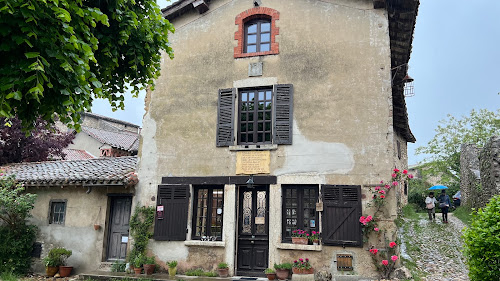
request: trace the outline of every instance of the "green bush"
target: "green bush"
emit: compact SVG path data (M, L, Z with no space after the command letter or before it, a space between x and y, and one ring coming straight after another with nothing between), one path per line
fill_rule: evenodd
M465 245L464 252L469 270L469 276L472 281L479 280L500 280L500 194L491 199L484 209L479 209L473 216L471 226L465 229L463 236Z
M8 227L4 226L0 226L0 272L12 272L16 274L25 274L31 266L31 254L33 243L35 240L37 227L33 226L20 226L14 231Z
M112 264L111 269L112 272L125 272L126 267L126 263L123 261L117 260Z
M203 269L200 268L196 269L187 270L184 275L191 276L199 276L212 277L216 277L218 276L217 273L209 271L204 271Z

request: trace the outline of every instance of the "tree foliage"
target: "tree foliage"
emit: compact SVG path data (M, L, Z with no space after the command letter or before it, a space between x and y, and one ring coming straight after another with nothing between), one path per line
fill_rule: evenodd
M28 135L22 131L21 121L17 118L11 119L11 126L4 125L6 118L0 118L0 165L12 163L45 161L52 157L63 157L65 156L62 150L70 144L74 138L74 134L70 133L62 133L53 125L49 126L46 121L39 118L35 123L34 128Z
M164 50L173 59L173 52L168 43L167 33L175 31L173 25L161 17L161 12L155 0L0 0L0 83L0 117L12 118L17 115L22 121L23 127L32 128L38 116L50 122L54 121L55 112L62 122L79 129L80 112L89 111L95 98L107 98L113 109L123 109L123 94L129 85L133 94L137 96L138 92L148 86L154 86L154 81L159 75L161 55L160 51Z
M465 245L464 252L469 270L469 276L473 281L478 280L500 280L500 194L491 199L489 203L484 209L480 209L477 213L473 214L472 222L470 227L465 229L463 237Z
M490 137L500 132L500 109L496 112L490 111L486 109L478 110L472 110L469 116L464 116L457 118L449 114L445 120L441 120L436 130L436 134L430 142L425 146L418 147L415 154L426 154L430 156L425 160L429 165L425 172L435 175L440 175L442 183L454 186L458 186L460 175L460 149L462 144L474 144L481 148L488 141Z

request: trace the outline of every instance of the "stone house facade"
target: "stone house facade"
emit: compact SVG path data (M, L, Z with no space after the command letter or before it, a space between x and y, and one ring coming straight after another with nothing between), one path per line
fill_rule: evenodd
M325 1L299 0L219 0L205 1L181 0L162 10L164 16L174 24L177 32L169 37L176 56L173 60L164 59L155 90L147 93L138 168L139 181L133 206L157 206L154 238L149 244L149 251L162 261L179 260L179 272L198 267L213 270L219 262L228 262L231 275L260 276L266 267L308 256L316 270L328 270L334 275L353 274L359 276L376 276L367 245L362 242L359 217L367 211L372 188L382 180L388 180L393 168L407 168L407 143L416 141L409 128L403 89L419 1L414 0L372 1L329 0ZM322 232L320 245L299 245L290 243L292 232L297 229ZM386 223L393 226L399 206L407 201L405 185L390 196ZM338 256L351 257L349 264L340 265Z

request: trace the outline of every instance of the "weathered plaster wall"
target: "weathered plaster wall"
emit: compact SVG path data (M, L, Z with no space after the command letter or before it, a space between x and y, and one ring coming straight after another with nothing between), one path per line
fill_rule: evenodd
M271 85L275 83L290 83L294 85L294 128L293 145L283 145L271 151L271 175L278 175L278 184L270 187L271 206L281 206L281 183L326 184L354 184L363 186L363 206L372 197L369 188L382 180L389 180L392 169L406 167L407 155L400 160L395 155L395 135L393 131L389 40L387 15L383 9L374 10L372 1L365 0L355 1L334 0L328 1L296 0L278 1L262 0L262 6L279 10L279 55L234 59L233 52L237 43L234 39L236 15L253 7L252 1L236 0L219 0L211 2L209 11L201 16L194 10L174 20L177 32L169 37L175 53L175 59L170 60L164 56L160 78L154 91L147 94L141 142L137 204L154 205L152 199L163 176L227 176L235 174L236 151L215 146L218 89L244 86ZM191 242L153 242L150 248L158 257L164 257L167 248L171 258L194 267L200 264L205 264L207 260L191 258L199 251ZM226 186L224 216L224 240L216 252L224 252L224 259L233 266L235 229L230 223L236 221L236 212L229 213L227 208L235 201L236 187ZM287 251L276 249L273 245L281 240L281 208L272 208L270 215L270 264L284 261ZM333 267L332 254L344 250L340 247L323 247L324 251L316 255L320 266ZM248 78L248 64L254 62L263 62L263 77ZM348 248L355 253L358 264L366 264L369 259L366 249ZM388 197L391 209L388 219L396 218L396 195ZM357 273L371 275L370 267L360 266ZM406 144L403 140L401 149L406 151ZM190 213L188 230L191 222Z
M500 194L500 136L493 136L484 147L481 151L479 155L479 164L481 176L481 185L482 191L479 198L477 207L483 207L489 202L490 198L496 195Z
M81 186L68 186L62 187L59 186L55 187L29 187L27 191L38 195L32 213L31 223L38 226L39 230L37 237L37 241L42 243L42 258L46 256L49 250L55 247L65 247L73 252L72 256L68 259L68 265L74 266L74 273L89 271L98 269L101 261L103 261L106 249L105 237L108 215L109 217L108 193L126 193L133 192L133 189L125 189L122 187L94 187L89 194L86 193L87 189ZM64 225L49 224L50 200L58 199L67 200L66 205L66 215ZM35 259L33 269L37 272L44 272L45 268L39 259ZM94 230L94 224L98 224L102 227L98 230Z
M71 149L76 149L85 150L90 153L94 156L99 157L101 153L100 151L100 147L104 144L91 137L84 132L81 132L76 134L72 144L71 144L67 147Z
M466 206L473 207L477 206L481 191L480 178L476 173L480 172L479 171L479 155L480 149L472 144L461 144L460 165L460 187L462 199L462 204Z

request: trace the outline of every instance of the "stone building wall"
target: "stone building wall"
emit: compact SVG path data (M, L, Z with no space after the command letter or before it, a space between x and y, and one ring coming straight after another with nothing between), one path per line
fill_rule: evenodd
M461 176L460 183L460 188L462 196L462 204L466 206L473 207L476 203L480 190L480 180L474 171L479 171L479 160L478 156L480 151L474 144L462 144L461 148L460 165Z
M500 194L500 136L493 136L490 140L481 151L479 155L479 164L481 175L481 183L482 191L479 197L478 203L477 207L484 207L489 200L489 199L498 194Z

